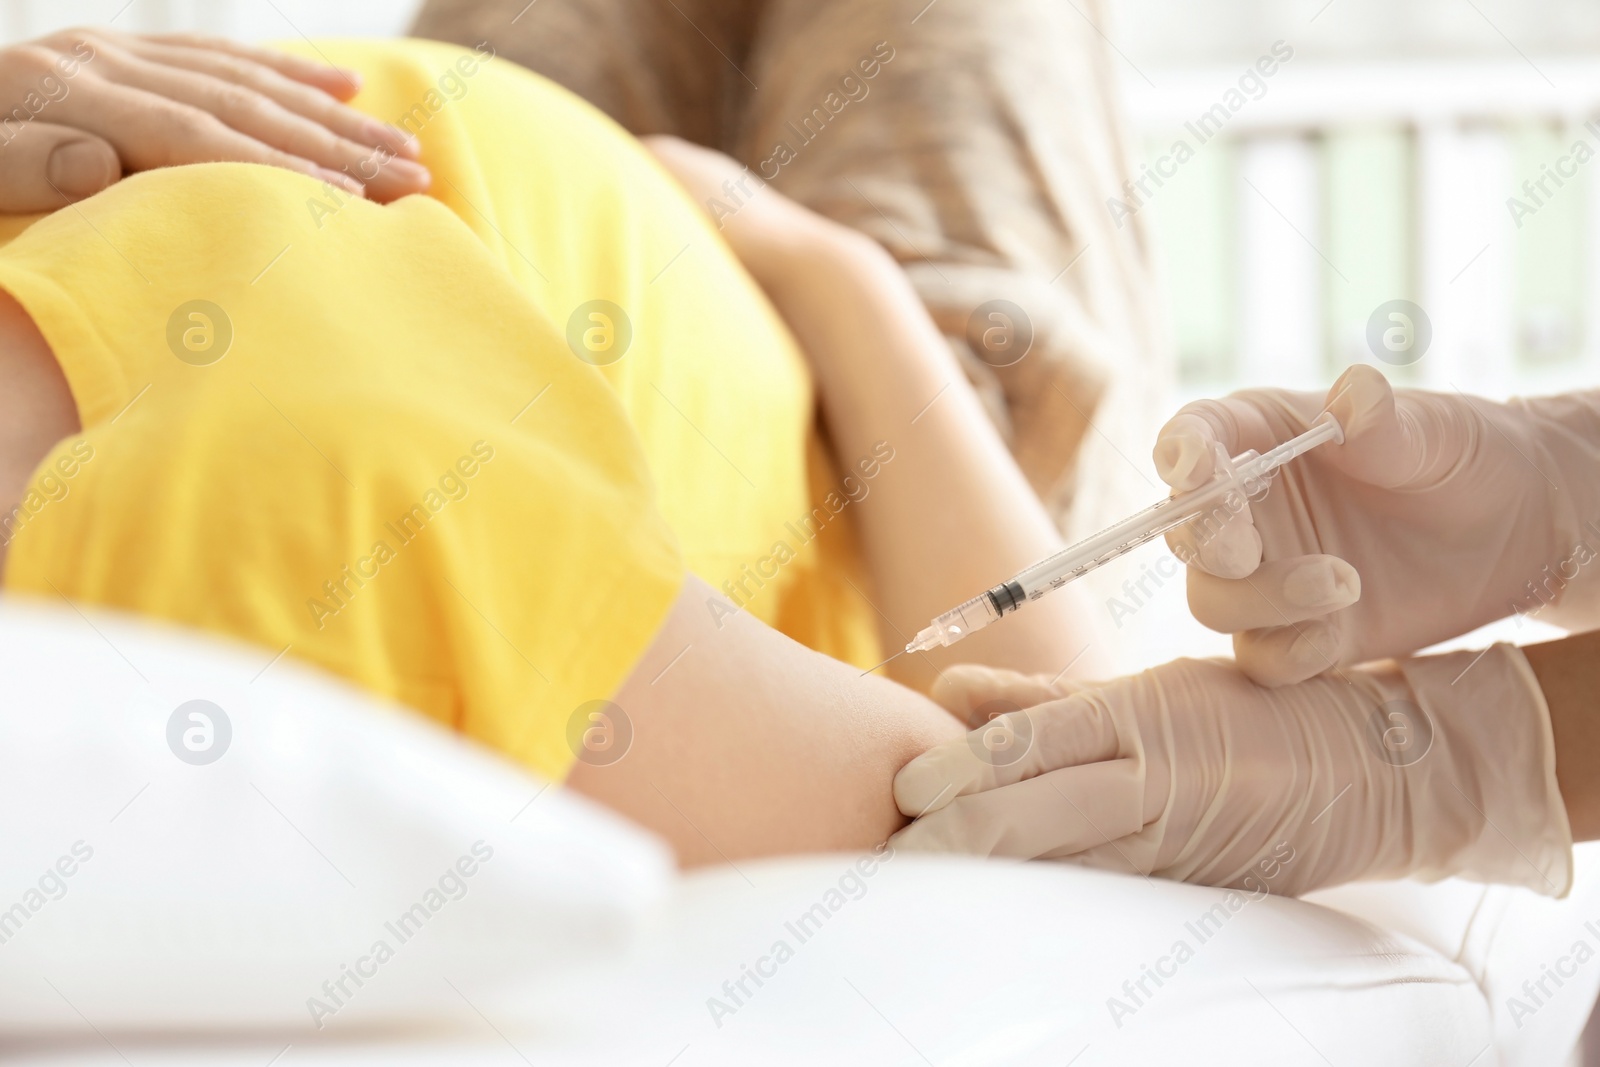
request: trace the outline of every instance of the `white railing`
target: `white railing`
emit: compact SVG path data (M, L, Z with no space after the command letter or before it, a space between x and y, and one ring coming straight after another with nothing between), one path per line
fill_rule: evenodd
M1392 298L1413 299L1430 315L1435 333L1429 354L1400 377L1420 385L1499 394L1600 384L1600 313L1600 246L1600 125L1589 131L1584 124L1600 116L1600 63L1535 59L1492 64L1282 65L1257 99L1247 100L1198 151L1228 159L1211 200L1163 190L1150 200L1158 248L1183 245L1197 227L1196 211L1215 211L1229 220L1231 254L1212 258L1227 283L1171 272L1166 280L1178 304L1191 292L1232 302L1229 352L1209 352L1210 364L1190 369L1190 382L1207 388L1244 381L1306 386L1326 381L1330 370L1355 359L1372 360L1357 313ZM1181 137L1196 143L1189 124L1239 82L1242 68L1147 72L1154 86L1135 76L1125 83L1132 117L1153 154ZM1537 232L1530 216L1520 230L1506 202L1514 195L1533 205L1521 182L1538 178L1580 139L1597 154L1557 187L1550 178L1535 214L1550 210ZM1366 137L1393 146L1395 189L1363 190L1363 173L1340 167L1341 145ZM1180 183L1202 168L1190 163L1173 180Z

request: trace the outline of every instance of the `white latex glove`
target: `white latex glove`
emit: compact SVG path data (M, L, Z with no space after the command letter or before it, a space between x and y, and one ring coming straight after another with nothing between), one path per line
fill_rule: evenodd
M1256 389L1188 405L1163 427L1153 453L1157 471L1174 489L1188 490L1212 478L1214 441L1232 453L1267 448L1305 430L1322 410L1331 410L1344 428L1344 444L1325 444L1279 470L1266 497L1235 513L1220 509L1213 522L1198 521L1167 535L1172 550L1187 562L1190 611L1204 626L1234 635L1235 656L1242 670L1266 686L1300 681L1330 667L1403 655L1518 612L1540 612L1600 551L1600 392L1500 404L1452 393L1394 392L1377 369L1355 365L1326 395Z
M1073 858L1087 865L1207 884L1292 895L1352 880L1454 876L1523 885L1553 897L1566 894L1571 882L1571 833L1557 785L1549 709L1520 649L1496 644L1473 665L1474 652L1427 657L1273 689L1258 687L1227 661L1182 660L1070 695L1037 679L987 668L957 667L945 672L933 696L958 716L995 717L966 737L934 747L899 771L893 787L900 811L918 819L891 839L896 850L963 852L1019 858ZM1451 684L1471 663L1470 684Z

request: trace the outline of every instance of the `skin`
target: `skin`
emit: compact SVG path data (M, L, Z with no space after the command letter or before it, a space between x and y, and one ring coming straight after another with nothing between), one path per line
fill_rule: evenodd
M714 626L704 602L715 593L690 578L653 643L615 698L633 720L636 738L626 757L609 768L578 764L568 783L664 835L685 864L736 861L743 857L870 846L904 825L890 792L894 772L920 752L966 729L915 691L813 653L742 614ZM726 237L792 325L813 364L830 433L841 455L866 454L877 439L892 440L904 459L860 507L862 535L891 648L934 614L1060 545L1055 532L987 422L905 280L880 250L765 191L727 227ZM278 163L301 171L341 162L338 128L357 133L342 110L273 97L273 105L323 129L307 141L299 121L244 119L230 100L193 93L195 82L171 75L151 80L150 62L271 93L284 87L248 64L334 97L341 73L216 42L136 40L126 51L140 63L107 63L84 82L109 109L61 108L0 156L0 210L42 210L60 203L28 203L27 159L43 175L50 157L35 150L74 138L109 146L121 171L206 158ZM16 302L0 293L0 510L15 508L34 469L52 446L81 428L67 385L43 338ZM1527 649L1552 713L1561 788L1577 839L1600 837L1600 633ZM1007 622L1004 642L991 630L962 643L959 658L1025 671L1054 673L1082 651L1070 600L1057 595ZM660 140L651 147L699 201L740 169L712 153ZM954 655L899 661L897 676L923 685ZM0 52L0 89L16 94L15 70L41 71L38 55L18 57ZM174 136L174 113L193 123L203 111L199 138ZM158 117L138 127L141 109ZM384 141L370 129L363 144ZM396 190L374 187L375 199Z
M605 768L578 763L568 783L665 836L687 865L790 852L853 849L874 845L906 823L891 795L894 772L933 744L963 735L966 727L914 690L830 660L739 614L716 627L704 604L716 593L692 578L654 642L615 699L634 724L634 742L625 758ZM836 456L868 455L875 441L889 441L897 451L893 464L856 507L886 647L898 648L929 618L1061 546L1060 537L989 422L945 343L895 262L877 245L763 188L723 228L723 235L793 329L811 363ZM948 662L977 662L1054 675L1091 666L1073 598L1061 594L1029 606L1027 610L941 654L900 658L888 665L897 680L923 689ZM668 137L645 142L696 201L703 204L744 171L726 157Z
M860 530L875 584L875 598L886 653L900 648L933 618L1064 546L1056 527L1022 475L900 267L879 246L853 233L841 233L799 251L760 280L813 359L826 422L837 455L867 455L875 441L889 441L896 449L894 468L862 503ZM1087 614L1076 592L1063 590L948 648L899 658L887 665L891 676L922 690L930 687L941 669L956 662L975 662L1055 675L1071 665L1081 675L1098 663L1084 624Z
M893 803L892 778L901 767L931 746L964 734L964 726L917 692L811 651L743 613L725 617L720 629L713 623L705 601L720 596L699 580L690 577L659 634L614 699L633 723L633 742L625 757L608 767L576 763L566 783L670 840L685 867L787 853L854 850L880 843L908 821Z
M627 757L609 768L577 764L567 783L658 832L673 844L682 864L714 863L761 855L867 847L883 840L905 823L892 800L893 773L920 752L963 731L963 726L920 694L805 648L740 612L714 626L705 601L718 594L691 577L649 650L614 699L634 721L635 739ZM76 407L58 364L30 318L14 300L0 291L0 514L17 506L37 465L56 443L80 430Z
M608 768L579 763L567 783L663 835L685 864L735 861L751 856L870 847L906 823L892 797L893 774L918 753L964 732L964 726L913 689L812 652L744 614L715 621L704 605L715 592L690 578L648 652L615 697L633 722L634 740L625 758ZM799 335L815 370L835 447L844 455L869 455L876 440L889 440L897 450L895 466L856 507L886 638L895 648L931 616L1060 546L1058 535L986 418L940 336L893 261L878 247L773 195L745 213L734 243ZM0 302L0 426L0 509L15 507L34 468L53 445L79 429L75 407L54 359L25 312L7 297ZM1082 650L1065 597L1010 620L1012 643L975 638L960 649L965 660L999 649L998 661L1027 671L1058 673ZM732 161L708 153L677 169L691 184L704 174L718 179ZM900 662L901 678L931 681L940 659Z
M856 508L875 587L872 593L886 655L900 648L934 617L1064 546L1059 533L986 415L953 355L898 264L875 242L792 203L728 157L671 137L649 137L644 142L699 205L724 196L728 183L751 191L736 214L721 221L723 235L789 325L810 360L835 456L866 456L878 440L895 447L894 464ZM890 676L925 692L945 666L968 661L1053 676L1094 677L1099 663L1083 621L1089 616L1074 589L1048 596L950 648L896 659L885 666Z
M718 594L691 577L655 640L615 698L634 723L634 742L625 758L609 768L577 764L567 783L669 839L685 865L722 862L753 856L866 847L883 840L905 823L892 798L893 773L927 748L964 732L963 726L919 693L811 651L740 612L714 625L705 601ZM57 363L32 321L14 300L0 292L0 511L8 512L20 502L34 469L56 443L80 430L75 405Z
M1557 762L1557 778L1575 841L1600 839L1600 631L1594 631L1524 648L1524 653L1544 693L1550 712Z
M31 319L14 299L0 290L0 514L8 514L20 503L35 469L56 443L80 431L78 413L61 368ZM0 574L3 570L8 547L8 537L0 527Z
M721 635L705 622L703 586L685 597L617 699L636 723L635 749L613 768L578 767L570 782L666 835L689 863L737 860L743 853L859 847L903 822L884 807L885 781L934 737L950 737L953 720L938 721L919 696L902 689L869 686L753 623ZM725 226L725 235L808 349L835 447L847 456L881 435L897 442L897 493L889 493L889 478L862 503L862 533L876 584L875 602L889 621L886 643L993 580L989 575L1047 553L1058 543L1047 522L1028 523L1030 494L1003 452L985 439L986 422L964 405L971 395L943 359L945 350L898 271L865 242L792 208L765 189ZM1528 657L1550 703L1556 738L1558 779L1577 840L1600 836L1600 633L1529 648ZM1003 642L997 627L974 636L954 650L966 661L1054 675L1061 658L1074 654L1076 618L1060 596L1039 602L1005 623ZM700 203L741 170L712 153L668 139L650 139L651 148ZM901 679L920 684L940 665L899 660ZM911 428L914 411L948 382L948 392ZM690 650L659 682L652 681L686 646ZM700 761L711 752L727 753L731 741L734 758ZM925 433L900 450L912 429ZM1021 524L988 520L1023 515ZM949 399L948 418L932 418ZM919 600L919 585L939 586Z
M0 212L18 214L52 211L94 194L130 173L162 166L204 162L254 162L285 167L384 203L426 189L431 181L415 142L398 130L345 106L361 84L357 74L271 51L195 35L146 36L80 28L0 49L0 120L9 117L0 141Z

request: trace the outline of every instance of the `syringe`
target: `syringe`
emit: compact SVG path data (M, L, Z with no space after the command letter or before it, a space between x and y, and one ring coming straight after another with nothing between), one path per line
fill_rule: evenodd
M1331 413L1324 412L1305 432L1261 455L1251 449L1231 458L1217 445L1218 475L1207 485L1166 499L1032 565L1010 579L938 616L906 646L905 652L918 652L949 645L1019 609L1026 601L1037 600L1163 534L1205 514L1207 510L1236 492L1241 500L1260 497L1267 491L1271 474L1288 461L1325 442L1343 443L1343 429Z

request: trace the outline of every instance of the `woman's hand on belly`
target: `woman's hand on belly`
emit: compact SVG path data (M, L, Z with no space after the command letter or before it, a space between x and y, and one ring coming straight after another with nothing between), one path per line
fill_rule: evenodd
M128 173L166 166L206 162L249 162L283 167L384 202L428 188L429 172L416 162L418 147L401 132L344 104L360 87L355 74L280 53L221 40L188 36L142 36L99 29L67 31L0 50L0 213L50 212L99 192Z

